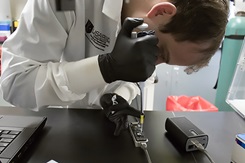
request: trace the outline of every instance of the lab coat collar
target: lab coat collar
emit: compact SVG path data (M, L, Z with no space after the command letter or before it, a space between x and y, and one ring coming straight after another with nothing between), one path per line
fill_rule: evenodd
M118 22L120 22L121 17L121 13L122 9L123 0L104 0L104 2L102 12L110 18Z

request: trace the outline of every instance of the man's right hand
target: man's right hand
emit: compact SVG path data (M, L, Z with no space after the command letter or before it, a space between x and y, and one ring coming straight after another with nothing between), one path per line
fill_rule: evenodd
M157 48L158 40L155 35L147 35L142 37L136 38L131 38L131 34L134 28L135 28L143 23L143 19L139 18L127 18L124 22L121 30L117 38L114 48L111 53L107 54L100 55L98 58L100 69L103 77L106 82L109 83L119 80L127 81L132 82L137 82L144 81L151 76L154 71L157 58L159 51L158 46Z

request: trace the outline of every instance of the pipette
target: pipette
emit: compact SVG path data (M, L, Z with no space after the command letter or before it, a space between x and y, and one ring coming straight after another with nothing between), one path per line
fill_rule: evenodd
M141 95L141 110L140 110L141 112L139 126L140 124L140 131L143 132L144 116L145 104L146 103L144 98L145 88L145 82L140 82L136 84L139 86ZM148 24L144 23L142 24L136 28L140 30L140 32L139 37L142 37L148 34L147 32L143 32L144 30L148 28ZM138 37L138 33L134 31L134 32L131 33L131 38L133 39Z

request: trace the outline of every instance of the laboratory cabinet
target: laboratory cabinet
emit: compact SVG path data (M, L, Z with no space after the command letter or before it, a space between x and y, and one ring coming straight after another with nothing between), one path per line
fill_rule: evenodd
M236 65L236 69L233 77L231 85L229 89L226 101L230 106L244 117L245 117L245 39L244 39L240 54Z

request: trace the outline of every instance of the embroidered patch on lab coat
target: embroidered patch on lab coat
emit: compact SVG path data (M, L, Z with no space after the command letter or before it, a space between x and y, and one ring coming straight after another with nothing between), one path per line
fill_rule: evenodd
M94 25L93 24L90 20L87 20L85 28L86 32L86 38L90 41L92 45L98 49L103 50L101 51L105 51L105 48L109 46L110 42L110 38L101 32L95 29Z

